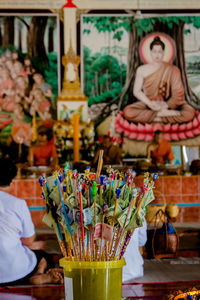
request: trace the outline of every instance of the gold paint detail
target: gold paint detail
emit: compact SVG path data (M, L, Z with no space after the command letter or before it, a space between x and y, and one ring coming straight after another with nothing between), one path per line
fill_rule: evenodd
M77 9L76 14L76 22L77 24L80 20L82 14L87 14L91 11L90 10L84 9Z
M51 12L59 15L60 20L63 22L64 22L64 16L63 9L50 9Z
M62 63L64 67L64 74L63 85L61 93L57 99L57 101L86 101L89 99L82 93L81 89L79 76L78 72L78 68L80 63L80 56L77 56L72 46L72 41L70 35L70 43L69 48L67 52L62 58Z

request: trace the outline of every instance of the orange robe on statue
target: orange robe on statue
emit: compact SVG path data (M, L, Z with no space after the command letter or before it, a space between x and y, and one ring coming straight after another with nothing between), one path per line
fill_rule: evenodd
M195 111L192 106L187 103L184 98L184 91L180 73L179 69L175 66L169 63L163 62L161 66L157 71L150 75L145 78L143 84L143 91L146 96L151 100L158 101L165 101L167 104L169 109L177 110L180 112L180 116L175 116L161 117L161 122L166 123L181 123L191 121L195 115ZM152 110L148 107L142 101L138 101L125 107L123 113L125 118L130 121L134 122L145 123L152 123L157 115L157 112Z

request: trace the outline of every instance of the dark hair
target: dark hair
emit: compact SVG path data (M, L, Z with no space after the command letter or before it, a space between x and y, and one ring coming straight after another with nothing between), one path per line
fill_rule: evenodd
M103 138L103 140L108 139L110 140L108 141L111 141L111 137L107 135L104 135Z
M24 60L30 60L31 61L30 55L29 57L27 54L24 58Z
M40 126L39 126L37 130L39 136L40 135L45 135L47 136L47 140L50 141L53 137L53 132L52 128L47 126L42 125Z
M165 49L165 45L163 41L161 40L159 36L156 36L153 40L150 45L150 50L152 50L154 46L159 45L160 45L163 51Z
M1 169L0 176L0 186L9 186L15 176L16 176L17 172L17 168L14 163L10 160L9 159L1 158L0 161L0 171Z
M158 130L154 132L154 135L158 135L164 133L160 130Z

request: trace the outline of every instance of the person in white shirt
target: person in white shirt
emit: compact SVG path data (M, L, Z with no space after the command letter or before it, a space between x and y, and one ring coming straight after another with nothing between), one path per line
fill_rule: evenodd
M30 250L39 248L37 242L34 242L35 234L34 226L31 217L29 210L25 201L9 194L11 181L16 176L17 170L11 161L7 159L0 159L0 286L33 283L31 284L59 283L63 281L62 274L54 270L46 271L53 266L50 259L50 255L42 250Z
M145 219L142 227L136 228L132 236L125 252L124 256L126 263L126 264L123 268L123 272L122 279L123 283L133 282L134 280L135 279L139 277L143 277L144 273L143 269L143 265L144 261L142 256L140 250L145 244L147 240L147 225Z

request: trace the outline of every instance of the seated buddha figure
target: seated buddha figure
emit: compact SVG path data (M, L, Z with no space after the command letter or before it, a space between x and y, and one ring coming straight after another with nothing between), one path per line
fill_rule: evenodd
M184 90L181 78L180 70L173 64L163 61L165 50L165 44L159 36L155 36L153 40L150 44L150 50L151 62L143 65L139 66L136 72L136 76L133 91L134 96L138 99L132 104L126 106L123 111L123 115L126 120L136 123L148 123L159 122L164 124L169 123L173 124L178 123L189 122L195 117L195 109L184 100Z

